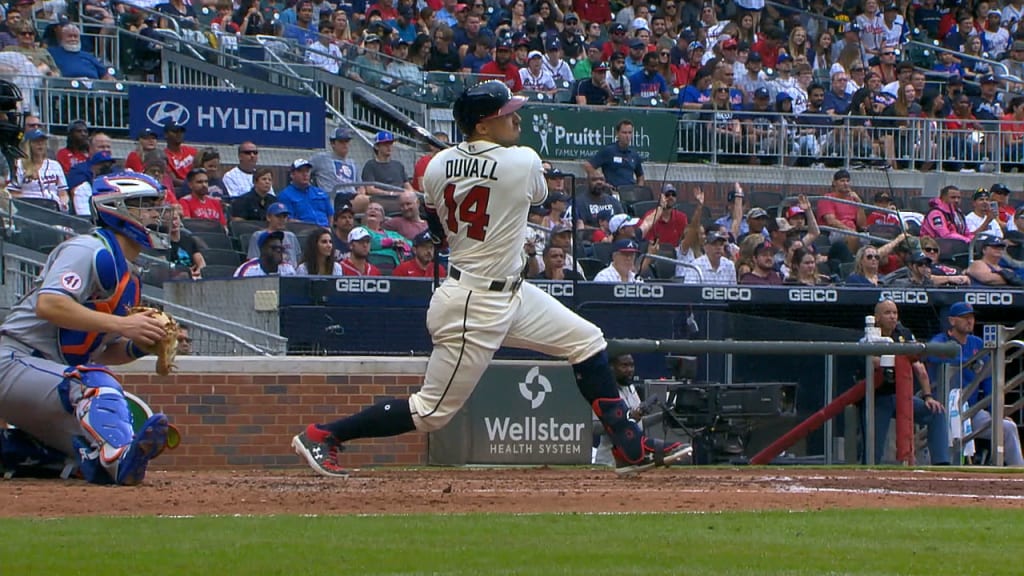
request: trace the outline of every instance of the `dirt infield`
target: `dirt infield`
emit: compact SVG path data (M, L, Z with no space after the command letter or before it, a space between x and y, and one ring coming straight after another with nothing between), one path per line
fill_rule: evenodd
M805 468L678 468L654 471L633 478L619 478L611 471L588 469L515 468L511 469L379 469L359 471L346 479L325 479L305 470L218 472L152 472L143 486L128 488L97 487L78 481L15 479L0 482L0 517L39 517L95 515L324 514L495 513L566 512L634 512L768 510L815 510L837 508L944 506L977 506L1024 509L1024 474L968 473L958 471L876 470ZM117 499L89 497L98 490L119 490Z

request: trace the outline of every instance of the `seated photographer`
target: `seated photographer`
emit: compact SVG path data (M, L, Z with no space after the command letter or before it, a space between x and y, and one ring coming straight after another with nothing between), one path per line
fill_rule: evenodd
M948 425L945 418L943 404L932 396L931 383L926 366L920 359L912 358L912 368L916 382L920 387L922 395L912 397L914 420L915 424L928 426L928 448L932 465L948 465L950 461L949 454ZM879 381L880 358L874 356L873 363L876 368L876 380L874 420L875 438L875 463L881 462L884 453L889 430L890 420L895 416L896 407L895 382ZM891 338L896 344L916 341L911 331L898 322L899 317L896 304L890 300L884 300L876 304L874 311L876 325L883 336ZM862 450L862 462L866 462L866 450ZM862 430L865 421L862 417Z
M1007 245L1003 239L992 235L985 235L978 240L981 245L981 258L972 262L965 272L972 281L972 285L993 287L1012 286L1024 286L1024 282L1013 269L1009 267L1005 261L1005 250Z
M642 420L645 414L640 397L633 383L635 371L635 365L632 357L629 353L610 358L609 363L614 375L619 394L629 411L628 415L629 419L637 422L641 430L643 426ZM605 433L603 424L594 415L593 422L594 448L593 463L597 465L614 466L615 460L612 451L612 443Z

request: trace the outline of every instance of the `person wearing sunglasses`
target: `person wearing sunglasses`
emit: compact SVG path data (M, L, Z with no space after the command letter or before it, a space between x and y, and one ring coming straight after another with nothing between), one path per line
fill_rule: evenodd
M284 261L285 248L283 244L284 232L279 231L262 231L256 236L256 241L259 252L259 256L246 261L237 268L233 276L237 278L267 276L292 276L296 275L295 267Z

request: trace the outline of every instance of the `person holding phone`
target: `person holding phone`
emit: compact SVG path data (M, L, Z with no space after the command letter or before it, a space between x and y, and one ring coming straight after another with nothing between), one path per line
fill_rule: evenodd
M980 232L1003 238L1003 232L997 220L999 209L998 204L992 200L988 190L980 188L972 195L973 205L973 211L965 215L966 226L969 234L974 235Z

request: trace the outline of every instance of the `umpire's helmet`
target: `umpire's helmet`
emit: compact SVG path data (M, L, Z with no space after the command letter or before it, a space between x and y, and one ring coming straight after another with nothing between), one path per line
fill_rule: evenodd
M465 90L456 100L453 107L453 116L461 131L468 136L472 134L478 122L483 120L513 113L517 110L526 102L527 98L513 95L509 88L501 81L493 80L481 83Z
M7 80L0 80L0 152L8 162L11 176L16 172L15 164L16 159L24 155L19 147L23 136L24 114L17 110L22 99L22 95L18 86Z

